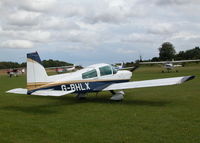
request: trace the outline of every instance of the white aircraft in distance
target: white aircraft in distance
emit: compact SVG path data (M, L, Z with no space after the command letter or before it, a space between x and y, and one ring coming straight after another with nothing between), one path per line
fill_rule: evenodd
M200 60L200 59L196 59L198 60L183 60L173 61L175 60L169 61L165 61L151 62L140 62L140 64L163 64L163 67L169 72L171 70L175 69L177 67L181 67L184 65L176 64L176 65L173 63L180 63L195 62L199 62ZM175 71L178 72L178 70ZM164 72L163 70L162 72Z
M56 71L57 73L70 72L76 70L76 65L74 64L70 66L65 66L53 67L49 67L44 69L52 69Z
M62 96L68 94L73 94L71 93L77 94L77 98L84 98L88 92L92 92L109 91L113 94L110 100L122 100L124 96L124 92L118 90L137 88L148 87L163 86L170 85L179 84L192 79L196 76L188 76L168 78L158 79L153 80L135 81L130 81L132 76L132 72L125 70L117 70L112 66L108 64L98 64L92 65L80 70L71 73L67 73L49 76L47 74L44 67L42 66L40 57L37 52L32 53L27 53L27 89L19 88L14 89L7 91L7 93L28 94L28 95L51 96Z

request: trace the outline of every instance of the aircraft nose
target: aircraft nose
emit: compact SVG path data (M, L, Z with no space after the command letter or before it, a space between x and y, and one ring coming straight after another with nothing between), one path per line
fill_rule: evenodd
M124 71L125 73L124 74L126 75L127 79L131 79L132 75L132 72L128 71Z

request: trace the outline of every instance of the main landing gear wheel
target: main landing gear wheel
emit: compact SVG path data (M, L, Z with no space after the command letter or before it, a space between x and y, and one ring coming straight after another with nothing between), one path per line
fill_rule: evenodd
M111 96L110 100L115 101L120 101L124 99L124 92L123 91L119 91L115 92L113 91L109 91L113 94L112 97Z

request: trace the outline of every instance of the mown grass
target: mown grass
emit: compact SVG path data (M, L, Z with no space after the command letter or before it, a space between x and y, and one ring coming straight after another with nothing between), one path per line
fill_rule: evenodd
M9 94L5 93L6 90L18 87L25 87L25 77L21 76L19 77L9 78L6 76L0 76L0 143L33 143L37 142L60 143L64 142L75 143L84 143L88 142L95 143L142 143L146 142L151 143L189 143L187 142L195 143L200 142L200 64L195 65L180 68L178 73L161 73L162 68L155 66L150 66L142 67L134 72L133 79L136 80L141 80L180 76L191 75L196 75L197 77L193 80L180 85L160 87L125 90L126 94L125 98L123 102L113 102L109 101L110 96L110 92L103 92L98 95L94 94L89 94L86 100L77 100L74 95L68 95L61 97L42 97L25 95Z

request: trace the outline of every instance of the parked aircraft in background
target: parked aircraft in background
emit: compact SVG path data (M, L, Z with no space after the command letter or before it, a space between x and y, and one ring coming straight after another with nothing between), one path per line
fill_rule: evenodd
M47 74L41 62L41 60L37 52L27 54L27 89L19 88L13 89L6 92L9 93L13 93L24 94L44 96L62 96L68 94L73 94L71 93L77 94L77 98L84 98L88 92L93 92L110 91L112 94L111 100L121 100L124 98L124 94L123 89L127 89L147 87L163 86L170 85L179 84L192 79L196 76L188 76L178 77L159 79L139 81L130 81L132 76L132 72L125 70L118 70L114 67L108 64L104 64L104 63L92 65L77 71L71 73L67 73L49 76Z
M76 65L74 64L71 66L66 66L52 67L45 68L48 70L50 69L51 71L51 69L56 71L57 73L70 72L76 70Z
M25 68L15 68L13 69L8 69L6 72L11 79L12 76L16 76L15 77L25 73Z
M177 67L181 67L184 65L178 64L173 64L176 63L182 63L195 62L199 62L200 60L200 59L196 59L198 60L183 60L173 61L175 60L169 61L165 61L151 62L140 62L140 64L163 64L163 68L166 69L167 73L168 72L175 69ZM174 70L177 72L178 72L178 70ZM161 71L164 72L164 71L165 70Z

